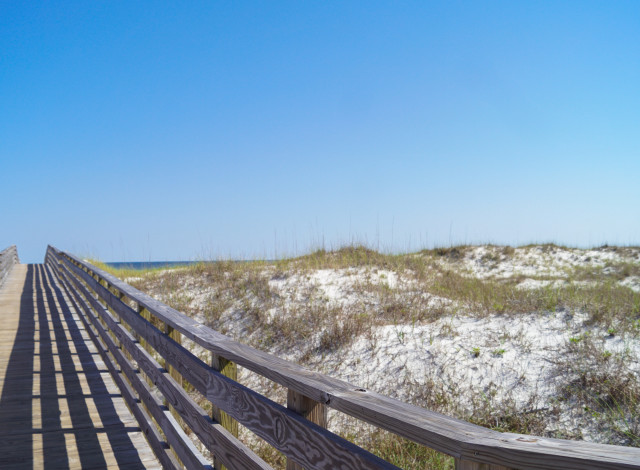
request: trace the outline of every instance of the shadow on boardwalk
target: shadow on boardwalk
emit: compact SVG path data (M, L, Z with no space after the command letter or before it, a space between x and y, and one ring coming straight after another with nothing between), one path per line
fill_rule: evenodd
M115 467L131 469L145 468L129 433L139 431L133 418L123 423L120 411L124 405L116 406L113 399L120 397L119 392L112 383L92 343L86 340L86 334L77 323L64 291L53 280L49 271L42 265L29 265L20 304L16 336L12 347L8 344L0 350L2 354L10 354L0 396L0 469L48 468L108 468ZM3 320L17 312L2 311Z

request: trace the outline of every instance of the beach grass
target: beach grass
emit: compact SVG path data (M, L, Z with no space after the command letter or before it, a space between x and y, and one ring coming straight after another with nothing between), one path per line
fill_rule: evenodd
M484 247L464 246L444 247L403 254L384 254L364 246L347 246L334 251L316 250L306 255L272 261L248 261L218 260L178 268L145 270L115 269L94 260L89 261L177 309L238 340L317 369L327 357L338 356L363 337L375 348L377 328L387 325L425 325L451 317L512 318L530 314L585 315L585 328L609 332L634 344L640 339L640 293L623 283L640 275L640 250L634 247L600 247L601 262L591 264L585 251L547 244L518 247L488 245ZM629 370L630 352L610 352L602 336L572 337L558 354L558 388L553 402L544 407L518 407L513 399L477 395L463 408L456 401L477 391L461 383L453 390L433 377L428 381L406 377L398 380L398 387L405 388L413 403L501 431L579 439L585 437L578 431L547 428L565 406L579 407L599 429L600 442L640 446L640 389L637 375ZM452 459L382 431L373 431L363 435L348 435L353 441L403 468L452 468ZM318 284L336 278L350 282L341 294L357 300L346 304L328 297ZM250 440L257 452L277 467L283 463L282 456L265 445ZM552 264L555 256L562 261L572 253L583 261ZM522 269L504 276L504 269L519 260ZM470 343L469 351L479 357L481 349ZM404 332L399 330L397 339L402 343ZM457 335L454 328L442 334Z

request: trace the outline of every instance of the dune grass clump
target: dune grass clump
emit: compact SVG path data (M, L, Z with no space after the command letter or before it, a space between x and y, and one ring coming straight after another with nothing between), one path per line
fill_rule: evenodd
M630 355L630 351L612 352L606 349L606 338L586 334L570 339L558 369L564 375L559 387L559 399L575 402L573 406L581 406L598 425L603 434L631 446L640 447L640 384L636 375L629 371L628 364L633 359Z

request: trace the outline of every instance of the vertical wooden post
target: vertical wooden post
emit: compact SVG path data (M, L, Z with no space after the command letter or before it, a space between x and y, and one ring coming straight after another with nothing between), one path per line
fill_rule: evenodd
M150 312L146 309L140 304L138 303L137 311L140 316L147 321L150 321ZM137 335L141 346L146 350L149 351L149 346L147 345L147 341L139 335Z
M455 459L455 470L513 470L508 467L503 466L494 464L489 464L476 462L468 460Z
M223 375L235 381L237 380L237 365L233 362L226 359L216 354L212 353L211 356L211 367L219 372ZM216 406L212 404L212 408L211 415L212 419L219 423L234 436L238 437L239 428L238 427L238 422ZM214 456L214 466L216 470L226 470L226 467Z
M140 303L136 302L137 306L136 310L139 315L145 320L149 321L150 317L150 312L143 307ZM146 340L140 335L136 332L135 336L139 343L141 347L145 349L146 351L150 352L150 349L148 345ZM149 378L144 372L143 370L138 367L138 371L147 383L152 386L153 382Z
M102 312L97 312L101 323L105 329L118 345L119 345L115 337L115 334L109 329L107 325L106 320L104 320ZM103 280L95 273L95 278L99 284L108 290L109 288L107 281ZM107 310L110 310L108 306L104 300L103 301L98 292L95 292L97 299L103 303Z
M183 385L183 379L180 373L171 365L167 362L165 358L161 358L161 362L163 366L168 371L170 376L182 387ZM170 337L176 341L176 342L181 343L181 336L180 332L176 330L172 327L168 325L163 321L162 323L164 332ZM164 402L171 412L174 417L181 426L183 426L183 421L178 411L172 406L168 402L165 397Z
M181 340L182 336L181 333L165 323L165 333L171 338L178 343L181 344ZM172 365L166 364L165 360L165 367L171 376L182 386L183 384L183 379L180 373Z
M111 293L117 297L122 300L124 295L114 287L105 282L105 286ZM126 356L126 349L122 347L122 343L118 339L113 331L111 335L115 343L119 347L117 348L121 349ZM122 323L121 317L117 314L113 308L108 307L109 312L120 322Z
M287 408L301 415L310 421L324 428L327 426L327 408L325 404L313 400L289 388L287 399ZM303 467L290 459L287 459L286 470L302 470Z

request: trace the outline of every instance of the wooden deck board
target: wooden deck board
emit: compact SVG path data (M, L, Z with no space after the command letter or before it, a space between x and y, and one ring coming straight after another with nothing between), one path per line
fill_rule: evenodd
M0 468L7 469L45 468L50 469L95 469L106 468L139 469L157 469L161 468L138 425L130 412L77 315L54 284L50 282L50 273L41 265L16 265L0 290Z

